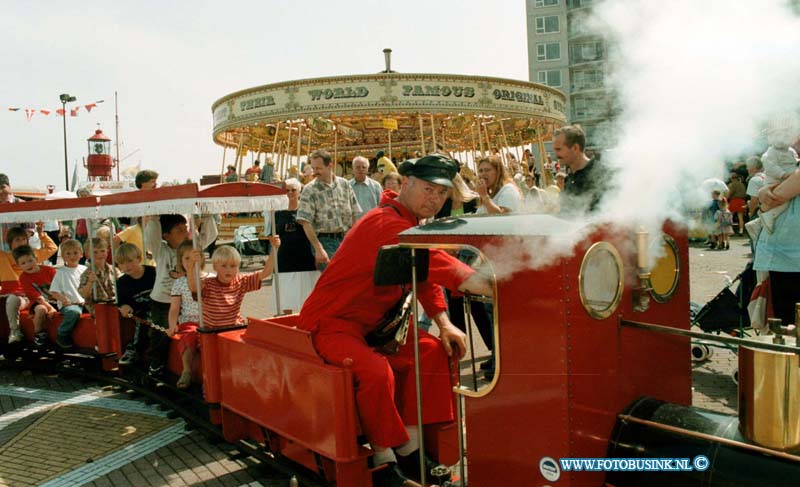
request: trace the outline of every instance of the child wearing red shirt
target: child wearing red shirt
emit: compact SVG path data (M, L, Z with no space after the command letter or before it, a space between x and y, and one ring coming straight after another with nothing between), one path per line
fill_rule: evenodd
M246 293L260 289L262 280L271 275L280 243L280 237L274 235L269 238L273 249L261 271L240 275L238 271L241 259L237 250L231 246L222 246L217 248L212 257L212 263L216 276L201 278L202 293L202 316L205 326L211 328L245 323L239 310ZM191 250L190 268L186 269L189 289L192 293L197 293L197 283L194 265L203 263L204 259L200 250Z
M8 343L12 344L22 340L23 336L19 328L19 312L27 308L29 304L19 283L19 277L22 271L17 265L10 251L0 251L0 286L2 286L2 295L7 296L6 307L6 312L9 325L9 332ZM35 227L42 244L42 248L34 250L37 261L41 262L47 259L57 251L56 245L43 230L43 222L38 222ZM5 235L6 244L11 251L18 247L29 244L29 238L28 231L20 226L8 230Z
M45 319L51 319L59 311L48 301L50 285L56 272L55 268L48 266L40 266L37 261L37 256L34 250L28 244L13 249L12 254L16 263L22 270L19 280L25 295L31 303L30 311L33 315L35 334L34 343L37 348L45 347L47 340L47 333L45 329Z

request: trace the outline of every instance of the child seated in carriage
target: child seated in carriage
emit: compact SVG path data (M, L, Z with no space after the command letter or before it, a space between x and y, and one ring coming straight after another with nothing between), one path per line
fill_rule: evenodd
M171 301L168 319L170 324L166 335L172 336L176 333L182 334L178 346L182 362L182 372L176 386L180 389L187 389L191 384L192 366L198 345L197 332L199 320L199 307L190 290L186 276L188 268L192 267L191 258L191 252L193 248L192 240L186 240L176 249L177 259L176 270L181 276L174 281L171 291ZM201 279L206 277L203 273Z
M240 312L241 305L246 293L260 289L262 280L271 275L280 245L280 237L274 235L269 238L273 250L265 262L262 270L245 274L239 274L239 268L241 257L237 250L230 246L222 246L217 248L212 256L212 263L216 276L201 277L202 314L204 326L211 328L242 324L244 320ZM190 255L189 266L186 270L189 289L191 293L197 295L197 281L195 271L195 264L203 264L204 259L201 250L191 250Z
M118 278L119 276L115 268L107 263L109 244L104 238L94 237L91 241L87 240L84 245L85 254L92 254L91 263L87 263L87 268L80 277L79 292L85 300L85 306L94 316L94 302L113 302L115 298L114 283L111 277Z
M119 278L117 285L119 312L124 317L133 317L146 321L150 321L151 300L150 296L156 280L156 270L153 266L143 265L142 252L136 245L129 243L122 243L116 251L115 259L119 269L125 274ZM139 358L144 358L148 343L147 336L147 330L143 330L141 324L136 322L133 339L126 345L126 349L119 361L120 366L132 365Z
M47 333L45 329L45 323L47 319L51 319L57 314L56 303L49 293L50 286L56 271L52 266L40 266L34 249L27 245L23 245L13 249L12 254L17 264L22 270L19 280L26 297L31 304L29 313L33 316L35 334L34 343L37 348L43 348L47 343Z
M83 254L83 248L80 242L72 238L61 243L60 250L64 265L57 269L50 286L50 294L58 301L60 313L64 316L58 328L56 343L62 349L72 348L72 332L76 326L84 309L83 305L85 301L78 291L81 276L86 269L84 265L78 264Z
M6 296L6 312L9 325L9 332L8 343L12 344L23 340L23 335L19 328L19 311L27 308L29 304L19 280L22 270L18 267L12 254L13 250L19 247L29 245L29 231L22 227L9 228L5 235L5 241L11 251L0 251L0 285L2 289L1 295ZM36 223L36 229L42 245L41 249L34 249L36 262L42 262L54 254L58 249L56 245L43 230L43 222Z
M202 315L205 328L214 328L243 324L244 320L240 311L245 294L260 289L262 280L272 273L281 238L275 235L270 237L272 251L265 262L263 270L245 274L239 274L241 256L235 248L227 245L218 247L212 255L212 264L215 274L207 276L201 274ZM204 262L203 252L193 248L190 240L178 247L179 267L186 275L176 280L172 290L172 299L170 311L170 325L168 333L171 337L176 331L183 334L179 344L183 369L176 387L187 388L191 385L191 367L198 344L197 331L199 318L198 305L194 298L197 294L196 263L202 269Z

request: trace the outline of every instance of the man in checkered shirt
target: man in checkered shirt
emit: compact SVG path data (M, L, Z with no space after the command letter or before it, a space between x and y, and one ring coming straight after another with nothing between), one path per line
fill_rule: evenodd
M301 224L312 247L318 269L324 270L344 238L346 232L352 227L360 213L361 209L352 188L344 178L338 177L333 173L332 158L328 151L318 150L310 155L310 163L315 179L305 187L300 195L296 220Z

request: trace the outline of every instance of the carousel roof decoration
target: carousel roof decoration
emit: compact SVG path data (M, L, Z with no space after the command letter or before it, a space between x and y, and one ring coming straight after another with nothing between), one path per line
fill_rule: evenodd
M253 151L259 159L263 154L273 159L280 174L315 149L323 148L332 153L335 160L348 159L359 154L370 156L381 150L400 159L419 151L424 154L438 150L453 153L466 152L465 157L473 160L493 148L514 148L548 139L554 127L565 124L566 96L559 91L541 84L493 77L440 74L397 73L390 68L390 49L385 49L386 69L376 74L339 76L288 81L254 87L226 95L213 104L213 141L225 148L235 149L236 162L241 166L241 157Z

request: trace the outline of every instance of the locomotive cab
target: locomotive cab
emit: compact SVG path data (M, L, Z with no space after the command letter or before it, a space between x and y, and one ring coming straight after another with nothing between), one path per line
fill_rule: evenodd
M686 230L667 223L659 236L637 236L633 228L578 224L546 215L502 215L447 219L407 230L401 236L401 246L416 248L474 248L480 255L483 270L495 277L495 297L488 300L492 305L495 374L492 381L476 386L468 371L476 370L467 355L467 379L454 390L463 402L468 453L466 478L470 486L494 486L499 478L510 485L603 485L603 472L562 473L557 463L560 458L605 457L618 414L639 397L650 396L682 405L691 403L691 372L687 337L664 336L619 326L624 318L688 329L688 277L684 272L688 257ZM644 254L651 247L662 257L652 267Z

